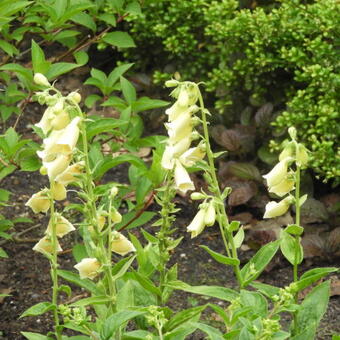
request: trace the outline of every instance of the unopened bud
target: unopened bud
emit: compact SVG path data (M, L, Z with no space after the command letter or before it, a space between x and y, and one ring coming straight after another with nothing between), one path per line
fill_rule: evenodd
M297 132L295 128L296 127L290 127L288 130L288 132L292 140L296 140Z
M118 192L118 188L115 186L114 185L111 189L110 194L112 200L115 196L116 196Z
M51 85L47 79L44 75L40 73L36 73L34 76L34 82L38 85L49 87L51 86Z
M192 200L200 200L206 198L206 195L203 194L198 192L195 192L190 195L190 196Z
M69 98L70 100L76 102L74 103L79 104L81 100L81 95L77 92L73 91L75 92L71 92L68 96L68 100Z
M165 86L169 88L172 87L176 87L178 85L178 81L176 80L172 80L174 79L170 80L169 80L165 82Z
M47 168L43 166L39 169L40 174L43 175L47 175Z

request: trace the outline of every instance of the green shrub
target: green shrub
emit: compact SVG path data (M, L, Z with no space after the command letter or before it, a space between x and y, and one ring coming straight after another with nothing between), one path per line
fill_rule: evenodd
M230 123L238 122L240 114L245 108L250 107L253 116L257 108L269 102L274 106L273 114L266 117L276 128L271 133L276 137L285 137L286 126L296 126L300 138L313 153L312 166L326 180L338 177L337 162L338 153L337 142L339 131L339 111L337 105L339 86L339 60L336 45L336 38L339 34L338 22L339 8L336 0L322 0L310 2L299 0L283 0L273 5L262 7L240 9L240 3L234 0L212 1L173 1L149 2L143 11L144 15L143 19L136 23L132 31L138 32L140 41L146 46L150 44L155 47L147 49L150 60L167 72L179 71L183 77L199 78L206 81L208 89L217 96L216 109L224 115L224 120ZM276 146L280 140L276 139L272 146ZM155 55L160 56L156 61Z

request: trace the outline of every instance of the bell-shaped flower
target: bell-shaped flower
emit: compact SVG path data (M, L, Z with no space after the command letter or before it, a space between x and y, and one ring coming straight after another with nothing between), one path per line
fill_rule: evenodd
M279 202L272 201L267 204L265 208L265 213L263 217L266 218L272 218L280 216L286 213L293 202L294 199L292 197L288 196Z
M136 250L131 241L130 241L122 234L116 231L112 231L112 237L111 250L116 253L123 256L130 252L135 252Z
M175 178L175 186L180 192L184 194L189 190L195 190L195 187L188 173L179 160L176 160L175 163L174 180Z
M45 135L53 128L52 123L55 117L55 115L53 111L49 106L45 111L40 121L36 124L34 125L36 126L42 129L42 130Z
M191 134L192 130L192 125L191 120L192 118L190 114L191 113L185 112L173 121L169 123L166 123L165 125L168 131L168 133L171 143L175 143Z
M48 196L48 189L43 189L37 193L33 194L31 198L27 201L25 205L30 207L33 211L35 213L44 212L44 213L48 211L50 207L50 199Z
M192 221L187 228L187 232L191 232L191 238L193 238L197 236L203 231L206 224L205 225L206 210L204 209L200 209L195 216Z
M101 213L98 213L97 218L97 222L98 230L101 231L105 225L106 224L106 220L105 216L100 214Z
M79 263L74 266L79 272L80 278L83 279L87 279L85 278L92 279L93 279L100 273L98 272L101 266L100 262L95 258L83 258Z
M294 157L296 152L295 153L296 146L296 142L294 141L290 141L284 146L283 150L280 154L279 157L279 161L283 161L285 159L289 157Z
M309 159L308 152L304 145L299 143L298 142L296 153L296 162L298 166L304 166L308 163Z
M113 223L120 223L122 220L122 216L116 209L112 209L111 214L111 219Z
M70 154L69 155L59 154L53 161L49 162L43 162L44 167L47 169L47 173L50 180L50 181L55 180L56 177L60 174L64 172L69 165L71 158L72 158Z
M49 135L48 137L43 140L43 145L44 149L40 151L37 151L37 155L44 161L46 162L54 160L57 154L59 153L63 153L65 154L69 153L68 147L67 149L63 146L57 145L57 142L63 132L63 130L53 130Z
M51 122L51 125L54 130L59 130L63 129L70 123L70 119L69 115L66 111L62 111L55 116Z
M179 159L184 166L186 167L190 167L194 165L197 162L201 160L205 157L206 152L204 151L206 150L205 146L201 144L196 147L191 148L184 152L179 158Z
M161 165L164 169L170 170L173 169L175 161L175 160L173 156L173 147L168 145L165 149L162 156Z
M51 239L48 237L46 236L39 240L39 241L32 249L35 251L42 253L50 253L50 255L53 251L53 247ZM61 253L62 249L57 241L56 246L56 251Z
M61 145L65 145L69 147L70 152L73 150L77 143L79 135L79 129L78 125L81 120L81 118L80 117L76 117L65 127L66 128L60 131L63 131L56 144Z
M67 191L64 185L58 182L54 182L54 184L51 188L51 194L54 200L62 200L66 199L67 195Z
M274 167L269 173L263 176L267 181L267 186L272 187L278 184L286 178L287 176L288 166L288 162L292 159L290 158L285 158L285 159L281 161L277 164Z
M34 82L38 85L49 87L51 86L47 79L43 74L39 73L35 73L33 78Z
M187 112L188 108L186 107L182 107L178 105L178 102L175 102L170 108L165 111L165 112L168 116L169 123L170 122L171 122L178 118L180 115L186 112Z
M283 179L280 183L274 186L270 187L269 188L269 192L273 193L279 196L280 197L282 197L293 190L295 185L295 180L291 177L288 175L287 177Z
M205 211L205 216L204 221L206 226L213 226L216 220L216 215L215 206L213 200L211 200L208 205Z
M80 162L75 163L67 167L64 172L63 172L56 177L56 181L66 186L73 182L77 182L79 180L76 176L81 174L85 166L85 162L84 161L80 161Z
M172 144L172 149L171 151L174 157L176 158L180 156L186 151L187 151L190 146L191 142L191 137L190 135L182 139L173 145Z
M57 212L56 214L56 226L55 224L56 235L61 238L62 237L71 232L75 230L74 226L65 218L59 214ZM51 219L46 230L46 234L50 236L52 233L53 228L52 223L52 219Z

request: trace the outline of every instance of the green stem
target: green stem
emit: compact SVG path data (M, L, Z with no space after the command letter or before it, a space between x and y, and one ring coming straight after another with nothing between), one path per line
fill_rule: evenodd
M157 236L160 243L158 243L160 256L158 269L160 277L159 281L159 287L161 291L163 293L167 268L166 266L169 259L169 253L167 249L167 239L170 233L171 225L171 220L172 200L175 195L175 191L173 189L173 173L169 171L166 181L165 189L162 196L161 201L162 208L161 212L162 220L161 224L160 229ZM163 294L162 294L160 304L163 304L167 301L163 301Z
M208 124L206 115L206 111L201 93L197 85L199 96L199 100L202 117L202 122L204 135L204 139L206 144L206 151L208 160L209 170L210 175L212 180L212 186L215 192L214 192L219 202L217 211L218 219L222 237L226 251L228 256L233 258L238 259L237 249L236 249L232 233L228 230L229 228L229 221L224 207L224 203L216 174L216 171L214 163L214 158L209 139ZM239 264L232 267L233 268L240 287L242 287L242 281ZM231 248L231 254L229 253Z
M58 293L59 289L58 280L58 275L57 271L58 265L57 250L58 244L56 228L57 223L55 211L54 202L52 195L50 195L50 214L52 227L51 230L51 242L52 246L51 267L52 291L52 303L54 306L53 314L55 327L55 333L57 340L61 340L62 338L60 327L58 311ZM54 192L54 183L53 180L50 184L50 193Z
M296 173L296 179L295 200L296 214L295 221L296 225L300 226L300 168L301 167L297 166ZM293 270L293 274L294 282L298 281L298 260L300 244L300 238L297 234L295 237L295 256Z

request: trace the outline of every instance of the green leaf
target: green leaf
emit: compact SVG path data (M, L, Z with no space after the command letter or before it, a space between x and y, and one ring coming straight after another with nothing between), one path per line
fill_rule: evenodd
M137 256L131 256L126 258L125 258L120 261L113 267L112 271L113 279L116 280L123 276L128 270L136 257Z
M298 291L302 290L330 273L338 271L338 268L332 267L326 267L322 268L318 268L312 269L304 273L300 278L301 279L294 284L297 286Z
M28 158L26 158L22 160L20 160L20 169L23 171L29 171L27 172L37 171L41 166L41 162L39 158L35 155L33 155Z
M43 51L37 43L33 40L32 41L31 49L32 57L32 64L34 72L35 73L39 73L46 74L49 69L51 63L47 61L46 62L45 56Z
M8 258L8 255L3 248L0 247L0 258Z
M78 275L69 271L63 270L58 270L58 275L62 277L64 279L81 287L94 294L97 294L98 290L96 284L91 281L87 279L80 279Z
M92 95L87 96L84 103L85 103L86 107L88 108L92 108L97 101L101 100L102 97L101 96L94 94L90 94Z
M251 307L253 313L255 313L260 316L263 317L267 316L268 310L268 304L266 299L259 293L246 290L241 290L240 295L240 300L241 304L245 307Z
M120 80L121 87L125 100L131 105L135 100L136 102L137 95L136 97L136 92L135 88L127 79L122 76L121 75Z
M86 248L83 244L78 243L74 245L72 249L72 254L77 263L78 263L84 258L85 258L89 257L87 253Z
M114 32L108 33L104 35L103 40L105 42L111 45L116 46L120 48L129 48L134 47L136 46L132 38L128 33L120 31L116 31Z
M122 340L143 340L148 339L148 337L152 339L153 335L149 332L144 330L134 330L136 331L126 332L122 335Z
M9 166L4 168L0 170L0 180L1 180L16 170L16 166L14 165L9 165Z
M58 63L51 65L46 74L46 77L50 80L52 80L63 74L67 73L74 69L82 65L80 65L72 63L62 62L60 63Z
M19 52L17 48L13 45L4 40L0 40L0 49L1 49L6 53L12 57L13 57L14 54L18 54Z
M300 226L293 224L292 225L288 225L285 229L285 233L286 232L291 235L295 235L300 236L304 232L304 228Z
M235 266L236 266L240 264L240 261L237 259L229 257L226 256L218 253L212 250L209 247L202 245L200 247L207 251L217 262L228 265Z
M234 243L236 248L240 248L243 242L245 235L243 227L241 227L233 238L234 238Z
M279 294L279 288L268 284L266 284L259 282L252 282L250 285L255 288L263 294L269 298L271 298L274 296Z
M3 189L0 188L0 201L5 202L7 202L8 201L11 194L11 192L7 190Z
M76 23L77 23L88 28L94 32L96 31L97 27L94 20L93 19L90 15L84 12L80 12L71 17L70 19Z
M164 326L164 331L169 332L180 326L184 323L191 320L196 317L198 316L199 317L202 312L207 306L208 305L202 305L204 306L200 306L187 309L183 310L179 312L168 321Z
M88 55L85 51L81 50L73 53L74 59L75 57L76 62L79 66L83 66L83 65L87 64L88 60L89 60L89 56Z
M147 171L147 168L144 162L138 157L134 155L130 154L126 154L124 155L120 155L114 158L108 157L107 157L102 161L100 162L95 170L93 175L96 180L100 179L107 171L120 164L128 162L138 167L143 168Z
M129 279L118 292L116 296L116 302L115 300L116 310L119 311L125 310L127 309L134 306L135 305L134 292L134 288L132 283Z
M262 247L241 270L241 275L243 283L242 288L246 287L249 283L256 279L266 267L276 253L278 249L280 244L280 240L276 240L278 241L271 242Z
M174 289L182 290L188 292L200 295L208 296L217 298L222 300L231 302L239 296L239 294L235 291L231 289L223 287L215 286L191 286L181 281L177 280L178 281L173 281L168 283L167 286L168 286Z
M69 305L70 306L74 307L79 306L77 307L84 306L99 304L104 304L110 302L110 300L112 304L112 300L110 297L106 296L92 296L94 297L85 298L77 301Z
M21 314L19 318L21 318L29 316L36 316L41 315L55 308L55 306L49 302L41 302L29 308Z
M26 332L21 332L22 335L29 340L52 340L52 338L46 336L38 333Z
M108 77L108 82L110 87L113 87L118 80L119 80L122 75L134 65L133 63L128 63L130 64L124 64L117 67L112 71L111 72Z
M133 272L133 275L136 281L138 281L141 286L145 289L154 294L158 296L161 296L161 292L159 288L155 286L151 280L145 276L137 272Z
M306 297L299 307L296 316L296 331L298 334L308 329L313 329L314 333L322 317L326 311L329 299L330 291L330 281L326 281L313 288L313 289Z
M123 310L125 311L120 311L116 313L115 313L105 320L105 321L100 331L100 339L103 340L111 340L112 338L118 330L121 325L134 318L145 313L146 312Z
M152 99L148 97L142 97L140 98L131 104L132 110L132 111L136 113L144 111L153 109L167 106L169 103L169 102L161 100L156 99Z
M116 19L114 15L112 14L106 13L104 13L100 15L96 18L100 20L101 20L114 27L116 26Z
M224 340L224 338L221 332L216 328L203 323L197 322L194 323L190 322L190 324L191 324L199 329L208 335L208 338L211 340Z
M280 248L282 253L287 260L293 265L294 265L296 256L298 256L296 260L297 264L301 263L303 259L303 249L299 241L299 244L297 244L295 238L285 231L283 230L281 231L280 240Z
M90 140L95 136L102 133L107 132L109 132L116 128L126 124L127 123L123 121L118 119L110 118L103 118L89 123L86 125L87 139Z
M232 221L229 225L228 230L231 232L237 231L239 229L240 223L239 221Z

